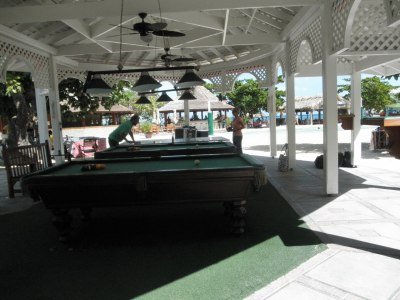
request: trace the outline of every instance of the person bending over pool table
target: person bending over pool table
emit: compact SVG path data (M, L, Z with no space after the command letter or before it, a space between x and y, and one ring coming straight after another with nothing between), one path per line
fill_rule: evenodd
M118 146L121 141L124 140L129 143L131 143L135 142L134 137L132 131L132 127L138 124L139 122L139 115L136 114L130 118L131 119L124 122L120 125L113 131L110 134L108 138L109 145L110 147L114 147ZM127 140L126 136L129 134L132 140L132 141Z

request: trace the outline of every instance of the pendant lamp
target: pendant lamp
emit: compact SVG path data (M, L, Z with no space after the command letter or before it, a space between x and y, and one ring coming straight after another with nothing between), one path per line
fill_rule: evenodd
M142 72L141 75L137 81L134 85L132 89L133 90L137 92L144 92L157 89L158 88L162 86L162 85L153 78L150 76L148 72Z
M185 73L178 83L175 85L179 88L188 88L193 86L204 85L205 83L205 81L201 79L198 75L194 73L193 69L187 69Z
M173 100L164 90L161 95L156 101L157 102L168 102L173 101Z
M188 90L184 92L179 99L180 100L194 100L197 98Z
M152 102L144 95L143 95L134 103L139 104L149 104Z
M86 93L92 95L107 94L111 93L112 89L106 82L102 79L100 74L95 74L87 81L86 86Z

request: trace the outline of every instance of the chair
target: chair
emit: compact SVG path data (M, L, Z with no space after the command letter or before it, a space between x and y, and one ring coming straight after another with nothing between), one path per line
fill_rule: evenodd
M79 145L80 149L80 151L79 151L82 157L93 157L95 152L97 152L99 148L98 144L97 143L97 139L95 138L85 138L82 143L82 145Z
M14 186L22 177L31 173L35 171L42 170L51 166L52 166L50 150L48 141L46 139L45 143L35 145L31 145L8 148L3 148L2 153L7 176L9 195L10 198L14 198L16 189L15 190Z
M172 124L167 124L167 132L174 132L175 128L175 125L171 123Z

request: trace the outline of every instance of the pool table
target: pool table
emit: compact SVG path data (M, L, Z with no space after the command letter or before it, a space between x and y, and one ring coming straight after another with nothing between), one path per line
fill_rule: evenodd
M209 142L187 143L175 143L153 144L143 144L121 145L116 147L112 147L95 153L95 159L122 158L145 157L170 156L177 155L190 155L205 154L228 153L236 153L236 147L230 142L224 142Z
M266 182L265 167L250 156L235 154L213 154L211 155L181 156L170 156L154 158L104 159L100 160L82 161L77 160L36 172L22 178L21 183L23 191L28 194L35 200L42 200L46 208L50 209L55 217L53 222L59 232L61 241L66 241L70 233L71 217L68 210L76 208L80 209L84 218L89 219L92 207L103 207L162 204L171 205L178 203L187 203L218 202L222 203L231 219L232 233L241 234L244 230L244 224L245 204L252 192L259 189ZM90 171L83 171L82 167L89 164L101 164L103 168ZM73 197L66 191L73 191Z

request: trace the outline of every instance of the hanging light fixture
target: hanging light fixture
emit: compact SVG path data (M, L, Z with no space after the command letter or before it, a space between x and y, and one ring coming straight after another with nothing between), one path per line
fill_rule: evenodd
M194 100L197 98L188 90L184 92L179 99L180 100Z
M135 84L134 85L132 89L133 90L137 92L143 92L147 91L154 90L162 86L162 85L153 78L151 77L147 71L143 71L145 72L142 72L139 78Z
M92 76L88 76L87 82L85 83L85 87L86 93L91 94L89 95L107 94L111 93L112 89L106 82L102 79L100 74L93 74Z
M204 85L205 83L205 81L201 79L198 75L194 73L193 69L187 69L185 73L178 83L175 85L179 88L188 88L193 86Z
M145 95L141 95L141 97L134 103L137 104L150 104L151 102Z
M173 101L173 100L164 90L161 95L156 101L157 102L168 102Z
M146 33L148 34L140 34L140 39L144 42L148 44L153 40L153 35L150 33Z

